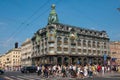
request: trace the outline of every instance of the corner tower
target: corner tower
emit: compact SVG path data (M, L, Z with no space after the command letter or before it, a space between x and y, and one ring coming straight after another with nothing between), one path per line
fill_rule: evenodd
M52 4L51 9L51 11L48 18L48 24L57 23L59 22L57 14L55 10L55 4Z

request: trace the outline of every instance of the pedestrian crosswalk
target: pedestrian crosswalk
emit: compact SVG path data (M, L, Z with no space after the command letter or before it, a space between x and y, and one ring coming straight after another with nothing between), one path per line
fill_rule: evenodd
M20 75L22 76L16 75L18 76L4 76L4 80L47 80L45 79L40 78L40 76L37 76L33 75L35 76L27 75Z
M15 76L6 76L2 77L5 78L2 80L75 80L73 79L68 77L64 78L60 77L53 77L55 78L51 77L47 78L42 77L42 78L39 76L35 75L31 76L33 75L19 75Z
M0 79L1 80L81 80L81 79L79 78L73 78L65 77L67 78L59 77L54 77L46 78L42 77L42 79L40 76L34 75L21 75L13 76L9 76L5 75L3 78L5 79ZM120 80L120 76L116 77L106 76L101 76L102 78L104 78L104 80L106 79L107 80L109 79L113 80ZM84 79L83 78L82 80L84 80L85 79L85 80L90 80L94 78L85 78ZM97 79L98 78L94 79L97 80ZM98 77L99 79L100 76ZM108 78L108 79L107 79L107 78Z
M2 77L5 78L2 80L68 80L69 79L70 80L70 78L66 77L68 78L57 77L53 77L55 78L51 77L47 78L38 76L36 75L19 75L15 76L6 76Z

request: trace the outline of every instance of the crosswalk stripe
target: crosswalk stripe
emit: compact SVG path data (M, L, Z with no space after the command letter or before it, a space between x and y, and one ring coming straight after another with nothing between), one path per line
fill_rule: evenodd
M26 79L31 80L35 80L36 78L37 77L29 76L17 76L17 77Z
M44 80L39 77L41 76L33 76L27 75L19 76L21 75L17 76L19 75L15 76L5 76L3 77L7 80Z
M16 76L23 79L30 79L28 77L24 76Z
M3 77L8 80L15 80L7 76Z
M17 77L26 79L31 80L40 79L40 77L38 76L17 76Z
M103 77L106 78L120 78L120 77L116 77L106 76L108 77Z
M25 80L20 78L18 78L20 77L10 76L13 78L19 80Z

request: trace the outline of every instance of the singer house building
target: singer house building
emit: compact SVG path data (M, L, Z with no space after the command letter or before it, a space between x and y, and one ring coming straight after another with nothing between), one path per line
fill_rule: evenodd
M107 31L100 31L83 28L76 26L69 25L63 24L59 22L58 16L55 10L55 6L54 3L51 7L51 10L48 19L48 23L44 28L40 29L36 32L35 33L31 40L32 40L32 46L33 44L32 51L32 63L33 65L46 64L82 64L82 65L90 63L97 64L97 63L102 64L103 64L104 60L104 54L106 54L106 61L110 59L109 41L109 38L106 32Z

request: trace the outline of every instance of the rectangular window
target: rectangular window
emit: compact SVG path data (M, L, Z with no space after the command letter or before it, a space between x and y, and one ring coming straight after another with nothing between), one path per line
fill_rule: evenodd
M57 47L58 52L59 51L62 51L62 48L61 47Z
M68 48L64 48L64 51L68 51Z
M68 42L64 42L64 45L68 45Z
M81 43L78 42L78 46L81 46Z
M81 52L81 49L78 49L78 52Z
M61 45L62 43L63 42L59 41L58 40L57 45Z
M75 48L71 48L71 51L74 52L75 52Z
M50 51L54 51L54 47L50 47L49 49Z

